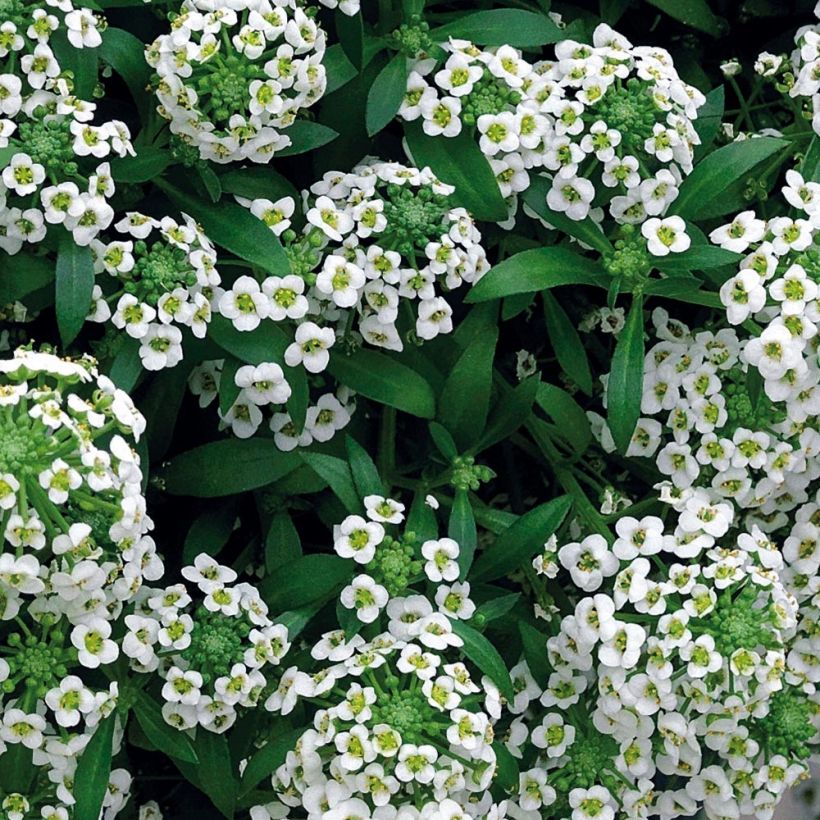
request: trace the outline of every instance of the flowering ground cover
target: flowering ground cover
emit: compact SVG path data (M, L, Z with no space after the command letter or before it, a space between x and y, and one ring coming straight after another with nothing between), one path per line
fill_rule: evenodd
M820 731L820 10L809 2L701 0L477 0L0 0L0 820L186 820L515 820L768 819L807 782Z

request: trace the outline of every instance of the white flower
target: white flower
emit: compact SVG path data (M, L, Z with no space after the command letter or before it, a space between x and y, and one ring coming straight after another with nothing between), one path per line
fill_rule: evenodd
M574 583L586 592L592 592L600 587L604 578L613 575L617 572L619 564L618 559L610 550L605 539L599 533L585 537L581 543L574 542L561 547L558 552L559 561L565 569L569 570Z
M352 583L345 587L340 594L340 601L344 607L355 610L358 618L364 623L372 623L378 616L382 608L386 605L389 597L386 588L376 583L372 577L362 574L353 579Z
M29 155L21 152L14 154L2 172L2 181L6 187L21 197L35 192L45 178L45 170L43 166L34 162Z
M220 300L218 306L220 314L232 321L237 330L244 331L250 331L258 327L262 319L266 318L270 313L269 298L263 293L259 284L253 277L244 275L237 278L230 290L225 291Z
M164 368L173 367L183 359L182 336L180 329L174 326L151 324L144 336L141 337L141 344L139 350L139 355L144 368L148 370L159 370Z
M460 571L457 561L460 551L459 545L452 538L443 538L436 540L429 540L424 542L421 549L422 555L426 560L424 569L427 576L431 581L438 583L442 581L454 581L458 579Z
M578 221L585 219L589 213L592 201L595 195L594 185L588 180L581 177L565 178L559 175L554 178L552 187L547 195L547 205L553 210L560 213L565 213L571 219Z
M338 534L335 540L334 549L342 558L351 558L359 564L368 564L375 555L376 547L383 541L385 534L383 526L375 521L367 521L359 515L350 515L344 519L338 528Z
M650 253L656 256L665 256L671 253L679 253L688 249L691 244L691 240L685 232L686 226L684 220L678 216L672 216L661 219L656 217L646 220L641 227L642 234L647 240L647 247Z
M316 289L321 293L332 298L333 302L338 306L344 308L352 307L358 303L360 289L365 285L365 274L358 266L348 261L343 256L330 255L325 260L322 270L316 278Z
M304 322L297 327L295 334L295 341L286 348L284 356L286 364L294 368L300 364L310 373L319 373L326 369L330 359L329 349L334 344L336 337L332 328L322 328L312 322Z
M92 669L96 669L102 664L111 664L118 656L119 652L117 644L110 639L111 627L108 622L99 618L91 618L87 624L80 624L74 627L71 633L71 642L78 651L78 660L82 666Z
M710 240L721 247L734 252L742 253L750 246L762 240L766 232L766 221L756 218L754 211L748 210L737 215L731 223L722 226L712 231L709 235Z

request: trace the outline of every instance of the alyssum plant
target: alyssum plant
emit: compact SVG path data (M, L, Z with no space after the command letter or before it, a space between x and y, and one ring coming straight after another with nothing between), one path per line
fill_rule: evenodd
M0 0L0 819L11 820L220 817L256 820L595 820L775 818L783 795L807 779L820 734L820 333L820 41L811 9L730 52L713 4L652 0L551 6L549 0L464 3L459 0L98 0L79 7L63 0Z

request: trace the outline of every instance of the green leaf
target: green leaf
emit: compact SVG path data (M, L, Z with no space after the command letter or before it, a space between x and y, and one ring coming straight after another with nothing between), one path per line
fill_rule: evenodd
M820 181L820 137L815 134L812 137L808 148L801 164L801 172L805 180L816 182Z
M611 243L594 221L588 217L583 220L572 220L563 213L556 212L547 205L546 198L552 182L542 176L537 176L532 179L530 187L522 195L525 205L542 219L561 232L573 237L585 245L595 249L604 254L611 253L614 249Z
M306 153L322 147L335 140L338 136L338 132L328 126L309 120L297 119L285 132L291 141L290 145L275 152L278 158Z
M360 498L370 495L383 495L384 487L377 468L367 451L349 434L344 437L350 469L356 489Z
M301 457L311 468L327 482L333 492L346 508L349 513L361 513L363 504L355 485L350 467L347 462L334 456L313 452L302 452Z
M471 134L464 130L454 138L427 136L418 122L405 123L405 137L414 162L420 167L429 166L441 181L454 186L456 190L452 197L453 201L469 210L477 219L495 222L507 219L507 206L500 192L494 172Z
M546 290L542 295L547 334L554 350L559 364L565 375L579 387L587 396L592 394L592 377L586 351L575 326L554 296Z
M536 401L557 427L557 432L565 438L578 455L582 455L586 450L591 442L592 436L588 420L583 410L569 393L557 386L545 383L541 383L538 387Z
M269 526L265 541L265 567L268 573L274 572L284 565L299 559L302 554L301 542L297 531L287 510L281 510L274 515Z
M328 48L322 62L325 67L327 76L327 87L325 91L325 97L339 89L354 79L358 74L358 70L349 59L345 53L341 43L336 43Z
M679 195L670 207L669 213L679 215L686 219L697 220L701 211L713 204L718 204L721 197L728 187L771 156L785 149L791 144L787 141L770 137L757 137L752 139L731 143L712 152L697 164L691 174L681 183ZM721 211L719 207L717 211L710 209L711 215L720 215Z
M476 452L484 450L505 439L525 424L532 414L532 410L540 382L540 377L535 374L498 399L493 410L490 415L489 421L478 446Z
M134 704L134 713L138 723L148 738L156 748L171 757L193 764L198 764L198 758L190 738L184 733L170 726L163 718L160 705L150 697L146 691L140 690Z
M116 354L107 369L107 374L120 389L130 392L136 384L143 370L139 354L140 341L123 333Z
M533 677L542 689L547 687L551 669L547 659L546 644L548 636L526 622L518 620L518 627L522 641L524 657Z
M222 193L220 178L208 164L201 163L196 166L196 170L199 177L211 202L216 203L220 200Z
M307 373L303 367L299 366L293 368L285 366L285 376L292 392L286 403L286 408L298 433L303 432L310 398Z
M504 616L509 613L521 597L521 593L509 593L486 601L479 606L476 611L476 615L481 615L486 623Z
M454 633L464 640L463 653L470 660L486 675L493 681L503 696L511 703L514 699L514 691L509 672L503 660L498 652L484 635L462 621L453 618L451 622Z
M489 407L493 376L493 364L498 335L498 328L494 315L488 315L488 322L483 333L463 351L446 381L438 402L440 422L447 428L462 451L477 443L485 427Z
M426 492L415 492L407 518L406 531L415 533L422 541L436 539L439 531L435 513L426 502Z
M644 289L644 295L649 296L658 296L685 303L705 306L720 310L725 309L718 293L709 291L699 290L699 281L694 278L679 276L650 281Z
M145 123L150 107L155 104L153 96L147 89L151 79L151 70L144 58L144 43L130 32L117 28L109 27L102 32L102 43L99 49L100 56L124 80L140 114L140 119Z
M226 503L210 505L201 516L195 519L186 536L183 547L183 562L192 563L197 556L202 553L215 557L226 545L234 529L237 517L236 504L234 499L229 499Z
M155 148L151 146L142 146L136 156L127 156L123 158L115 158L110 161L112 177L118 183L142 183L150 181L161 174L173 161L169 151Z
M520 775L518 762L503 742L496 740L491 744L496 757L496 769L493 776L492 788L498 791L500 800L508 795L515 792L519 786Z
M572 499L568 496L564 495L536 507L517 519L510 527L501 533L492 545L483 552L476 562L470 575L470 581L485 582L497 579L513 571L537 555L547 540L561 524L572 506Z
M354 570L352 563L336 555L322 554L310 554L288 563L275 570L262 581L260 587L263 597L273 611L279 611L296 609L328 598L334 594L352 577Z
M611 371L607 385L607 422L616 446L621 453L625 453L629 445L640 415L640 411L643 386L644 358L644 341L643 298L635 295L626 323L619 336L612 360Z
M199 762L198 769L199 785L220 812L230 820L234 817L238 788L226 735L200 729L197 733L195 747Z
M287 196L292 197L298 206L300 199L299 192L291 182L268 166L237 169L227 172L220 177L220 181L223 191L249 199L257 199L262 198L274 201Z
M239 797L243 797L263 780L268 777L284 762L288 752L292 750L301 736L305 732L304 728L296 728L268 739L264 746L254 753L243 772L239 792Z
M111 769L113 736L118 712L115 710L99 722L94 733L80 756L74 777L74 797L76 802L72 816L75 820L98 820L107 789L108 781Z
M235 377L238 369L244 365L242 361L230 356L225 358L219 382L219 408L221 415L227 413L233 405L241 392L241 388L236 383Z
M475 520L467 490L457 488L448 523L448 536L459 544L460 550L458 558L458 564L460 568L460 579L464 580L473 562L477 543L477 532Z
M716 17L705 0L648 0L649 3L670 16L686 25L714 36L720 35L723 30L723 25L720 19Z
M160 474L166 492L175 495L184 495L198 497L215 497L231 495L264 486L281 478L297 468L301 462L299 454L281 452L272 440L261 438L243 440L230 438L205 444L176 456Z
M608 288L609 278L598 263L566 247L551 246L536 248L520 252L492 267L471 289L464 299L469 303L478 303L521 293L529 293L567 285L584 285Z
M230 320L220 315L214 315L209 325L209 338L227 352L246 363L256 365L266 362L274 362L283 363L284 352L289 343L284 331L273 321L263 321L254 331L238 331Z
M62 72L70 72L73 76L73 92L79 99L88 100L93 98L98 76L98 64L99 48L77 48L69 42L65 28L59 28L48 38L48 45L53 51Z
M368 93L366 109L366 120L367 132L371 137L383 130L395 117L402 103L407 87L407 60L404 54L399 51L386 65L377 76Z
M478 45L491 46L511 45L517 48L529 48L557 42L568 37L566 30L558 27L546 14L516 9L494 9L462 15L453 22L435 29L429 33L433 41L438 43L447 42L450 37L470 40Z
M233 203L211 203L183 192L160 179L155 183L164 190L175 205L200 223L208 236L213 242L267 272L276 275L287 275L290 271L289 262L282 246L278 239L268 227L248 210Z
M0 304L9 304L22 299L26 296L49 285L55 278L54 264L43 256L34 256L25 252L21 252L13 256L9 256L3 251L0 256ZM4 164L0 160L0 168Z
M420 374L403 364L395 357L363 347L351 356L332 355L328 369L331 375L350 388L365 397L422 418L432 418L435 414L435 396L429 384Z
M458 448L453 438L447 429L442 425L437 422L430 422L429 427L431 436L439 452L449 461L453 461L458 455Z
M743 257L742 255L713 245L698 245L678 254L670 254L666 257L654 260L654 264L662 271L670 273L712 269L726 265L736 265Z
M694 125L701 142L694 150L697 158L712 145L720 129L725 107L725 91L722 85L706 94L706 101L698 110L698 115Z
M363 60L363 40L364 36L362 14L347 15L337 9L335 16L335 23L337 35L345 54L355 68L361 69Z
M63 346L69 346L77 337L91 309L92 303L92 293L95 277L92 255L89 248L76 245L70 234L64 234L60 241L56 265L55 301L57 322Z

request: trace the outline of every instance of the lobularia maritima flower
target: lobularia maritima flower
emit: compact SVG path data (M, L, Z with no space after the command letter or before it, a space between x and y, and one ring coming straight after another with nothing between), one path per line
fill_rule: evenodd
M730 506L718 528L712 515L693 515L692 500L708 511L706 490L689 490L663 515L674 523L673 531L658 515L619 518L614 541L597 532L561 546L536 568L570 591L560 624L545 638L549 673L537 683L525 661L512 671L517 694L509 709L514 715L506 734L508 748L518 759L521 773L517 800L508 813L515 818L570 817L575 820L623 817L691 817L701 808L710 820L748 815L769 819L786 789L807 775L811 744L816 742L820 721L816 700L816 607L798 608L785 555L759 528L737 528Z
M96 48L101 42L102 19L86 7L75 8L70 1L46 4L15 0L0 9L0 149L4 149L0 167L0 247L8 254L16 254L27 244L41 244L53 226L62 226L78 245L85 246L113 221L114 212L109 202L115 191L107 158L134 155L128 127L118 119L93 124L97 104L78 97L71 74L57 61L52 38L66 36L70 49Z
M418 343L452 331L452 307L445 296L465 283L474 284L489 268L479 232L466 210L452 206L447 198L453 189L437 180L430 170L370 159L348 173L330 172L303 194L303 218L291 197L277 200L237 198L282 239L292 272L284 276L239 276L219 299L218 310L238 331L251 333L268 322L285 328L289 339L280 360L245 366L231 374L238 392L232 405L220 412L223 425L242 438L252 436L264 423L264 406L277 407L268 422L280 447L286 450L328 440L347 424L355 405L343 383L330 392L326 371L333 356L342 356L363 345L400 352L407 343ZM296 379L305 377L291 370L303 370L320 391L303 424L298 426L286 406ZM212 380L222 370L209 362L191 377L200 396L216 396L199 385L200 379ZM299 233L290 226L298 218L304 225Z
M135 612L125 618L127 630L122 649L136 672L157 673L164 682L162 715L168 724L182 730L200 727L213 733L223 733L233 725L240 711L255 707L268 682L265 676L266 667L277 665L289 648L287 629L268 618L268 609L255 587L247 583L235 583L238 573L203 553L182 570L183 577L196 586L195 599L183 582L160 589L143 588Z
M432 539L421 544L412 533L401 532L405 506L392 499L377 495L364 498L364 515L350 515L335 529L335 551L364 569L340 595L340 605L356 613L350 625L323 634L303 662L287 669L264 705L269 711L286 716L300 706L312 722L272 777L273 799L250 810L253 820L288 816L294 810L330 820L356 817L503 818L503 804L497 804L489 792L496 766L492 727L502 710L497 687L486 677L478 681L459 649L464 641L453 631L452 620L469 618L475 610L468 583L457 583L459 546L450 539Z
M326 47L326 36L315 20L316 8L289 0L242 0L222 3L208 0L184 0L179 13L171 18L171 32L159 36L146 50L146 59L156 73L155 93L159 102L158 112L169 121L172 132L197 148L202 158L221 163L242 160L265 163L292 142L286 131L301 112L317 102L324 95L327 79L322 61ZM342 2L338 8L349 16L358 12L357 3Z
M144 580L157 580L164 570L148 531L153 527L142 495L140 462L128 439L138 439L146 424L127 395L97 371L93 359L68 360L49 353L18 349L12 358L0 361L0 518L3 544L0 567L0 754L8 762L27 749L31 755L31 779L21 792L4 790L2 806L9 817L67 817L74 802L72 791L77 760L100 722L114 710L119 695L118 683L96 675L99 668L110 668L120 655L114 626L138 593ZM125 802L131 778L124 769L112 770L105 802L107 817L115 815Z
M820 446L817 418L820 407L816 353L811 368L803 361L801 350L812 345L797 336L796 341L782 325L777 333L768 328L758 337L749 338L730 328L695 331L657 308L652 317L659 340L646 354L641 410L642 414L628 450L630 457L653 457L657 468L669 481L671 490L677 493L692 487L706 487L719 499L715 520L726 522L726 512L736 507L747 511L746 519L769 533L783 526L790 515L807 500L820 477L820 464L815 454ZM765 377L759 366L775 344L790 352L791 363L783 361ZM596 420L605 450L615 448L602 420ZM759 389L749 389L758 381Z
M158 370L173 367L183 359L183 329L187 329L200 340L206 335L214 307L221 296L220 277L216 268L217 256L212 243L192 218L183 213L181 222L169 217L157 219L138 212L129 212L114 225L122 238L109 241L97 238L90 243L96 274L108 273L94 289L89 321L108 322L139 342L139 356L145 370Z
M467 41L453 39L440 45L447 55L443 62L423 56L409 76L407 90L399 115L409 121L419 120L427 136L455 137L465 129L474 135L494 170L503 196L510 197L511 216L515 210L515 196L528 188L534 176L545 174L551 184L546 199L549 208L574 220L604 216L593 204L605 196L611 216L621 223L640 223L648 216L660 216L677 196L681 179L693 169L693 149L700 141L693 124L705 97L680 79L669 53L662 48L635 46L604 23L595 28L592 46L569 39L555 45L555 60L526 61L519 50L506 45L484 51Z

